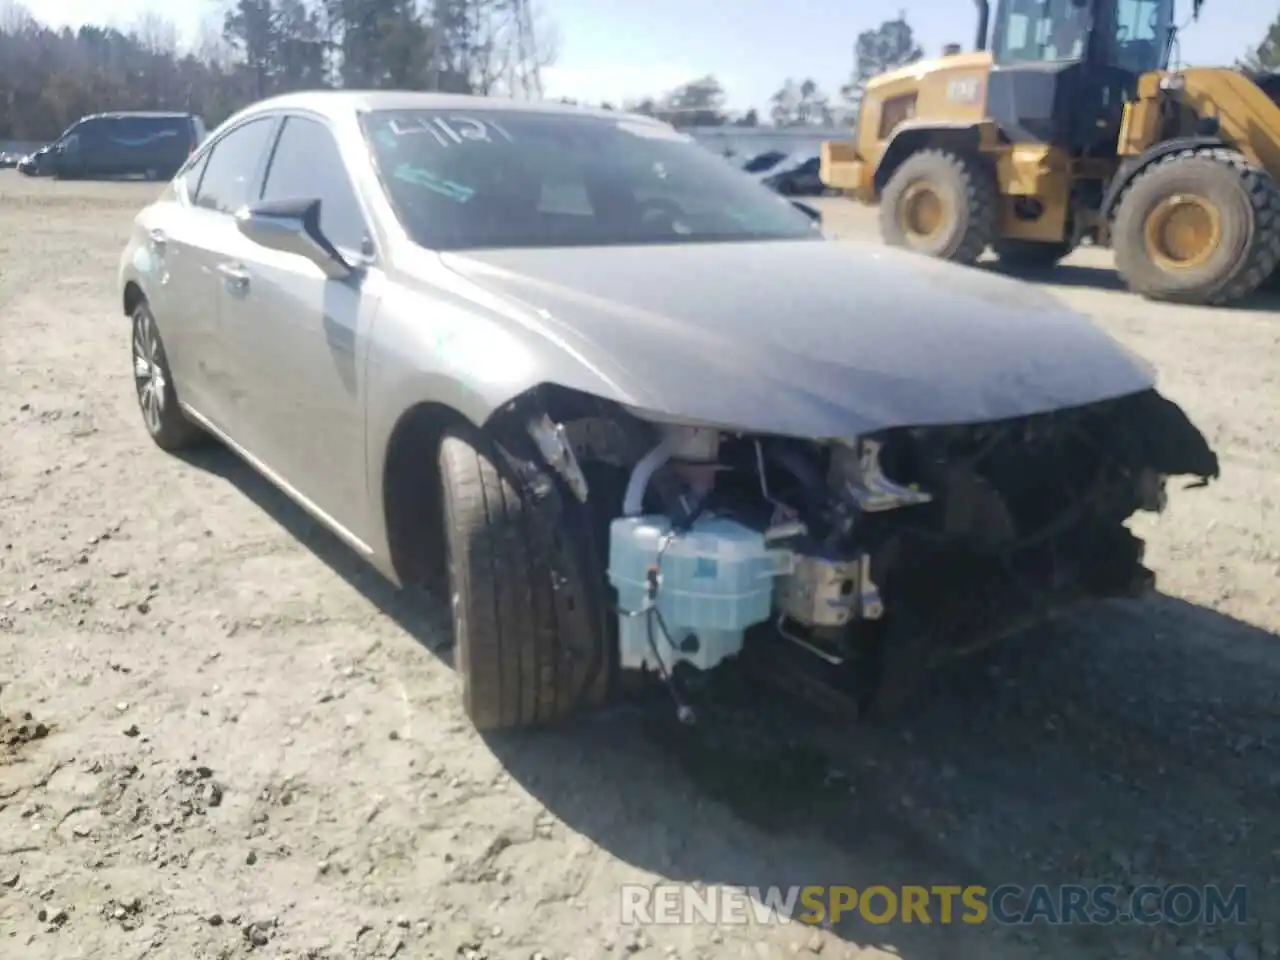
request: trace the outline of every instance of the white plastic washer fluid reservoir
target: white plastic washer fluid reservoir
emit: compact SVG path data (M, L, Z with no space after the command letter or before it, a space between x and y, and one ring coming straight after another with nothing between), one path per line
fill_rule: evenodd
M681 660L705 671L741 650L746 629L770 618L774 578L790 570L790 553L767 548L763 534L733 520L713 515L700 516L689 530L673 534L664 551L663 544L672 529L671 520L659 514L616 518L610 528L609 580L618 592L618 605L623 612L619 624L620 666L626 669L657 668L654 646L668 670ZM627 616L626 611L643 611L647 602L648 571L657 565L661 579L655 603L666 625L666 635L653 615Z

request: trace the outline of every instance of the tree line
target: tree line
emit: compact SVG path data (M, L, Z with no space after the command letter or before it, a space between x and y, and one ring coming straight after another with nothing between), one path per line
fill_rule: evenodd
M536 24L533 47L520 27L520 0L237 0L220 16L208 21L193 42L181 44L173 24L151 13L127 29L89 25L58 30L42 23L20 0L0 0L0 140L48 141L84 114L116 109L192 111L213 126L244 105L272 94L327 87L402 88L464 93L519 95L530 90L530 79L555 62L555 37L545 20ZM698 77L672 90L618 106L687 126L827 125L854 110L867 77L923 55L904 16L900 16L856 38L852 76L834 104L812 79L787 79L774 96L764 117L754 108L734 117L726 108L726 92L716 76Z
M127 31L103 26L55 29L43 24L19 0L0 0L0 140L47 141L83 115L108 110L187 110L202 115L211 126L253 101L280 93L326 87L428 89L460 93L519 94L532 89L540 70L555 60L554 35L543 22L539 30L521 0L271 0L237 0L220 18L208 23L192 43L180 44L175 26L157 15L146 15Z
M56 29L41 23L20 0L0 0L0 140L49 141L82 115L114 109L188 110L202 115L211 126L251 102L273 94L326 87L394 88L505 95L537 95L540 70L555 63L556 43L551 24L524 14L531 0L237 0L188 44L180 44L175 26L152 13L125 30L102 26ZM764 117L754 108L735 116L726 108L726 91L714 75L696 78L670 91L617 105L683 126L820 126L851 121L868 80L883 71L921 59L925 56L904 13L856 36L849 80L831 97L811 78L787 78L771 99ZM1280 70L1280 15L1259 44L1238 65L1253 72Z

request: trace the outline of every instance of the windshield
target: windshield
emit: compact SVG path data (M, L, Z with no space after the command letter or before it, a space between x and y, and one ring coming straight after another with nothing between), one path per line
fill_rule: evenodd
M361 118L382 183L403 226L417 244L440 250L517 247L713 242L821 238L810 220L786 201L692 140L663 124L622 116L617 118L514 110L448 111L374 111Z

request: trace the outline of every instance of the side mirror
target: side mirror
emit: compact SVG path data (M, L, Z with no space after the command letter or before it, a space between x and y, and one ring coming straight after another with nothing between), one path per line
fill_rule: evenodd
M816 225L820 225L822 218L821 211L810 205L793 199L791 202L793 206L808 217Z
M247 206L238 211L235 216L237 227L244 236L263 247L304 257L314 263L331 279L345 279L355 273L355 267L347 262L323 234L319 221L321 201L317 198L265 202Z

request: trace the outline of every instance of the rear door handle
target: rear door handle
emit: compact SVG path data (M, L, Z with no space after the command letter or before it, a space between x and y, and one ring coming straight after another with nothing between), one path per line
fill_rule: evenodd
M217 270L227 285L238 292L247 290L250 280L250 276L243 266L237 263L223 263L218 265Z

